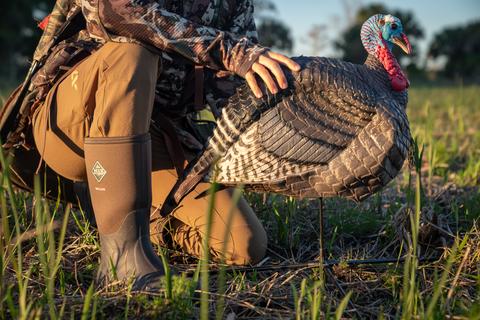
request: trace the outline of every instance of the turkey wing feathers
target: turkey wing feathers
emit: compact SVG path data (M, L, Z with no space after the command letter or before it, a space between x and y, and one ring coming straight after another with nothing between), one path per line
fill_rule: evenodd
M363 67L326 58L301 58L296 60L303 66L302 71L296 74L294 83L295 93L284 98L276 105L263 114L259 121L258 132L261 144L267 152L271 153L280 158L290 161L295 161L301 164L325 164L345 149L358 134L372 119L376 111L375 105L376 99L375 93L366 85L358 75L358 68ZM302 141L303 148L297 148Z
M295 73L287 72L289 88L274 96L264 90L264 98L257 99L247 85L241 86L224 107L213 134L207 143L203 152L191 162L168 196L162 208L162 214L167 214L202 180L212 180L212 166L216 167L216 181L226 185L245 184L247 189L271 191L305 197L324 196L338 194L360 199L357 194L369 194L375 190L360 177L374 176L370 168L377 163L378 156L363 159L358 158L359 165L349 165L350 169L344 167L358 156L373 154L374 150L367 150L372 146L363 146L361 141L371 139L366 131L379 116L379 110L384 107L374 84L365 81L362 75L368 73L367 67L327 58L297 57L296 61L302 66L302 71ZM368 191L353 191L348 188L363 188Z

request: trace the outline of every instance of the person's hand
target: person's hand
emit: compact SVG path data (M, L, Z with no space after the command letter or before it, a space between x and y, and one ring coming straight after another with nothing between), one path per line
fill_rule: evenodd
M284 65L292 71L300 71L300 65L291 59L281 54L269 51L260 56L252 66L250 70L246 73L245 78L249 86L252 90L257 98L261 98L263 94L259 85L258 84L255 74L257 74L265 84L269 91L273 94L278 93L279 87L284 90L289 86L285 75L280 65Z

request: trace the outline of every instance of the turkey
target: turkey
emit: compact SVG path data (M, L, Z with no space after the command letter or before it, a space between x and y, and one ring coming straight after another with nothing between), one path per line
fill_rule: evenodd
M303 198L341 196L357 201L362 201L383 187L398 174L408 154L411 142L409 124L406 114L408 80L392 53L394 43L409 55L412 49L399 19L391 15L376 14L362 24L361 40L369 56L362 66L335 59L319 57L298 57L293 59L302 66L301 71L288 74L289 89L273 96L268 94L258 100L247 86L240 87L222 110L215 129L201 154L191 162L168 196L162 208L162 215L171 212L190 191L201 181L215 181L225 186L244 185L246 189L261 192L271 192Z

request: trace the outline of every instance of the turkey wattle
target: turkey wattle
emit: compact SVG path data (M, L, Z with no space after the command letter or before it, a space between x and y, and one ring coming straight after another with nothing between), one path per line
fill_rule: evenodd
M240 88L223 109L214 131L201 154L190 163L184 174L171 191L162 209L163 214L169 213L201 180L213 180L227 186L244 185L246 189L264 192L272 192L304 198L340 196L360 201L376 192L394 178L402 167L411 143L411 136L406 112L408 81L392 53L393 44L400 46L407 54L411 53L411 47L399 19L390 15L379 14L367 19L361 30L362 42L369 55L363 66L335 59L316 57L298 57L293 59L302 66L302 71L288 74L289 89L273 96L267 94L261 99L256 98L246 85Z

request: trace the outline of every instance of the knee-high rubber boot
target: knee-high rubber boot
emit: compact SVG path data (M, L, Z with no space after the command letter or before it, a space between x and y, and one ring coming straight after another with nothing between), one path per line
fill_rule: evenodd
M94 212L98 228L101 248L101 259L97 277L97 281L127 280L131 275L135 277L134 290L150 290L158 286L159 279L163 274L163 267L159 257L155 254L150 241L149 227L151 203L151 143L149 134L124 137L86 138L84 146L89 188Z

